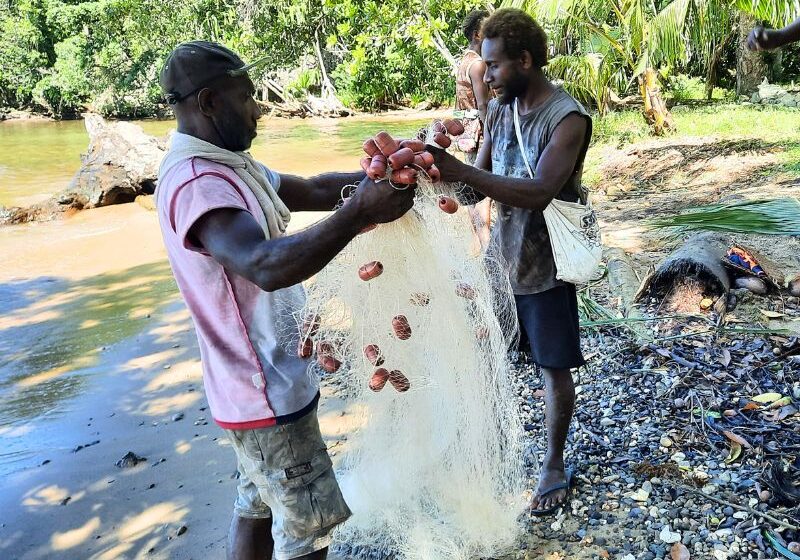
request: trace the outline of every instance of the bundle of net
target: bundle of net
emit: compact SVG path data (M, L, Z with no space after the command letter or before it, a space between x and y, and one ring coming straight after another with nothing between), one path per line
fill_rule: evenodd
M522 433L515 390L507 360L509 346L516 335L516 317L506 268L498 257L477 250L464 192L455 185L441 183L424 142L417 140L396 141L384 132L364 144L373 154L366 169L382 155L388 165L377 171L397 188L416 188L414 208L395 222L381 225L359 235L308 286L307 306L303 313L299 353L307 356L314 352L321 367L339 377L359 426L348 438L349 449L336 473L353 517L337 531L336 538L347 549L369 551L369 556L432 560L497 556L513 545L519 532L519 516L524 509L523 486ZM430 126L426 143L445 147L449 141L440 122ZM417 164L400 168L395 154L405 147L414 153ZM401 183L413 169L415 186Z

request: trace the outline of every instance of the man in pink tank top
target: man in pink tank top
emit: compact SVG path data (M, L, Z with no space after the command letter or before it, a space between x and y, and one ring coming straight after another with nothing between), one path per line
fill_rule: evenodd
M455 73L456 81L456 96L454 117L461 119L466 131L454 141L456 148L464 153L464 160L471 165L475 164L482 137L488 103L492 96L490 91L483 79L486 67L481 57L481 44L482 40L481 25L490 15L486 10L473 10L465 18L462 24L462 30L470 45L463 54ZM486 199L469 209L474 228L481 246L485 248L488 244L491 224L491 199Z
M160 77L161 86L177 117L178 130L161 167L157 192L158 217L174 276L194 322L200 349L205 389L213 419L225 430L237 455L240 480L228 548L228 559L325 559L331 531L351 515L335 479L317 419L318 377L310 370L308 360L297 356L298 318L305 297L301 282L316 274L366 226L396 220L413 206L413 189L401 191L367 180L363 173L329 173L306 179L273 171L254 161L246 152L256 134L260 110L253 97L255 88L246 71L250 68L235 53L216 43L197 41L180 45L169 56ZM296 234L284 235L291 211L332 211L338 204L343 186L359 184L346 203L327 218Z

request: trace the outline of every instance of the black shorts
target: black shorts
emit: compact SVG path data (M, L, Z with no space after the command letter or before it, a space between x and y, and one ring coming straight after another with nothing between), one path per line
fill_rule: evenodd
M520 325L521 337L527 337L530 344L530 353L532 361L541 367L552 369L568 369L580 367L585 364L580 345L579 319L575 286L569 284L556 287L541 293L515 296L518 317Z

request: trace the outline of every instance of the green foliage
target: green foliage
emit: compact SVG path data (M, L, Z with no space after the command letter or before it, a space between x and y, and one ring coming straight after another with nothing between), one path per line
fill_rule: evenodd
M47 57L40 49L43 42L43 36L32 20L24 15L3 15L0 11L0 33L2 37L0 49L0 106L9 106L22 107L26 106L31 102L33 89L41 77L41 69L47 66Z
M800 12L800 1L796 0L734 0L735 6L739 9L752 14L759 19L763 20L776 27L782 27L788 24L796 18Z
M185 0L177 3L160 0L7 0L0 8L0 106L33 107L57 116L68 116L87 108L118 117L152 116L164 110L157 74L167 53L179 42L198 38L220 41L250 60L270 54L265 72L305 68L286 89L291 96L302 97L323 86L318 49L328 76L344 104L363 109L377 109L427 100L447 104L455 94L451 56L458 57L467 45L459 27L469 10L502 3L477 0ZM684 74L705 79L725 58L721 52L734 44L737 9L744 9L778 26L800 13L800 0L664 0L654 3L643 0L505 0L502 4L525 8L544 24L556 52L548 68L550 76L564 81L565 88L605 114L614 98L634 92L638 75L646 67L660 68L663 76ZM676 78L666 80L675 99L698 99L701 82ZM316 68L306 68L309 60L316 61Z
M88 67L87 60L87 40L85 36L75 35L55 45L56 63L35 86L33 92L34 101L54 115L73 115L81 112L86 102L91 96L92 82L84 69Z
M778 142L789 147L782 158L785 165L781 170L792 171L788 166L800 165L800 149L796 148L798 136L797 118L798 110L772 105L760 105L746 106L731 104L715 104L708 106L688 108L684 107L674 107L673 114L676 126L682 135L693 137L715 136L721 139L741 137L743 131L747 131L748 137L770 142ZM633 108L609 113L604 119L594 119L592 141L593 145L609 144L621 147L627 144L639 141L649 136L648 126L641 118L641 113ZM590 151L587 157L598 156L602 151ZM587 170L591 167L587 162Z
M638 76L647 68L660 69L662 75L700 70L704 79L710 76L712 85L726 47L733 48L737 32L738 10L744 10L777 25L783 25L800 14L800 0L663 0L655 3L644 0L504 0L503 6L512 6L526 10L542 23L561 58L557 59L552 74L557 77L566 76L575 79L573 87L579 98L604 110L603 100L614 94L622 96L630 91ZM591 67L586 64L589 56L594 61ZM602 72L595 69L606 66Z
M701 78L696 76L692 77L685 74L680 74L670 79L667 85L668 89L666 97L681 102L706 100L707 96L705 81ZM712 95L712 100L733 100L734 94L732 91L721 88L714 88Z
M181 41L203 38L225 42L233 48L241 48L245 34L241 27L233 0L191 0L179 3L167 3L156 0L69 0L24 0L0 13L0 26L4 32L0 40L0 105L19 107L30 105L58 117L69 116L88 107L109 116L130 117L154 116L162 104L158 81L158 72L168 52ZM241 49L245 56L248 49Z
M610 99L610 92L616 90L624 90L626 86L625 75L614 62L615 58L614 53L603 56L597 53L591 53L584 55L559 55L551 59L547 67L547 73L551 78L562 81L565 89L576 98L587 101L599 111L602 116L607 112Z
M483 4L477 1L459 0L411 0L391 3L378 0L325 0L324 4L338 23L327 39L327 45L337 52L343 53L342 59L333 76L344 102L360 108L371 109L408 102L423 95L431 101L442 102L454 97L455 87L451 66L436 49L436 42L440 40L452 54L459 55L466 46L466 40L461 37L460 25L463 18L470 10Z
M286 90L289 94L296 98L306 95L314 90L317 90L321 84L321 79L320 72L315 69L304 69L299 72L297 76L292 82L287 85Z
M439 51L443 47L457 57L467 45L460 31L461 20L472 9L486 5L479 0L194 0L173 3L156 0L20 0L0 9L0 105L19 107L32 105L56 116L68 116L86 107L111 116L128 117L153 115L164 109L158 85L158 72L167 53L180 41L199 39L219 40L249 60L271 55L265 71L299 68L320 49L327 71L340 97L349 105L370 110L425 99L445 103L455 94L451 65ZM320 67L303 71L287 88L290 95L302 97L322 85Z
M795 198L783 198L781 199L748 201L730 204L718 204L692 208L681 214L662 219L655 219L650 221L651 226L657 228L667 228L682 233L693 231L717 231L735 233L749 233L773 235L800 235L800 203Z
M629 109L610 113L605 118L593 120L592 144L601 144L610 143L622 145L634 142L647 137L650 133L647 123L642 119L640 110Z

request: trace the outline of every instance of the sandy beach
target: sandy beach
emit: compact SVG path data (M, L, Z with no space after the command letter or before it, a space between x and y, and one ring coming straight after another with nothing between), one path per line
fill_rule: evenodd
M134 203L81 212L67 219L0 228L0 372L0 559L222 558L236 490L236 462L222 431L211 419L203 390L199 354L191 320L174 283L154 212ZM307 176L335 169L356 169L362 138L379 127L409 132L443 112L404 111L345 119L261 119L253 155L279 171ZM0 143L5 155L0 161L0 204L25 205L63 190L78 167L88 139L82 123L14 122L4 128ZM349 419L343 404L323 386L320 412L323 434L334 457L344 448ZM294 214L289 231L301 229L325 216L323 212ZM149 134L162 135L175 125L168 121L144 121L140 123ZM115 463L129 452L148 459L131 468L118 468Z
M2 233L4 245L24 248L10 253L10 264L0 274L5 294L0 328L43 333L55 347L71 335L88 342L82 352L60 365L18 382L17 389L32 398L37 386L66 373L81 380L73 396L30 420L3 424L0 435L7 461L0 488L0 557L11 559L222 558L236 485L236 462L222 431L211 420L203 392L198 350L190 318L174 286L161 242L155 214L134 203L82 213L66 221L6 228ZM115 321L97 325L86 319L73 333L52 332L65 313L89 311L131 297L130 313L139 332L93 347L91 340L107 341L115 339ZM348 424L341 400L323 397L320 417L326 442L335 453ZM148 460L132 468L121 469L114 464L130 451ZM320 216L299 214L292 227L301 228Z

